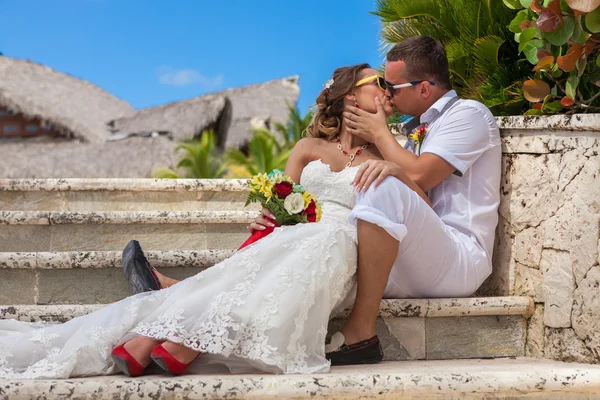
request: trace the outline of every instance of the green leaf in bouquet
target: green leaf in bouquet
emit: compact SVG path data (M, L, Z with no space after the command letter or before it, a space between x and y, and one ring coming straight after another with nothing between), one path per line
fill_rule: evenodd
M245 207L249 205L250 203L259 202L262 204L265 204L267 200L265 196L261 193L257 193L251 191L248 196L247 200L245 204Z

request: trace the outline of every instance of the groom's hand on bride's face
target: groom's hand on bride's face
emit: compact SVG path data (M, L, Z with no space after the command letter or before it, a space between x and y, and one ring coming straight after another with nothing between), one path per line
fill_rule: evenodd
M261 215L255 218L254 222L250 224L247 228L250 234L257 230L264 230L267 226L274 227L272 223L263 217L267 217L273 220L276 219L272 212L266 208L262 208Z
M352 183L356 188L358 192L366 192L372 183L376 187L388 176L397 176L400 167L392 162L381 160L366 160L360 167Z
M377 144L377 140L381 137L389 134L386 114L378 97L374 99L376 109L376 113L373 113L366 111L354 106L346 106L343 114L347 129L349 133L361 137L371 143Z

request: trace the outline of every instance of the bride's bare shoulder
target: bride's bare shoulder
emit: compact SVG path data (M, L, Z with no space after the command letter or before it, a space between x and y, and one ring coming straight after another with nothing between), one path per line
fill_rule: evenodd
M301 154L310 158L311 155L318 154L322 150L324 146L327 146L327 141L323 139L310 137L306 137L301 139L295 144L294 148L294 152Z

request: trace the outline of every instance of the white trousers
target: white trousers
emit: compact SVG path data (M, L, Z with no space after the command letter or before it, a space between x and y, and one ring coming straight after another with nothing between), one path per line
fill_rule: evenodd
M491 266L484 251L476 244L472 238L445 224L428 204L398 179L389 176L376 188L371 187L365 192L358 195L356 205L350 215L350 222L355 225L359 219L379 226L401 243L384 293L384 298L465 297L471 296L491 273Z

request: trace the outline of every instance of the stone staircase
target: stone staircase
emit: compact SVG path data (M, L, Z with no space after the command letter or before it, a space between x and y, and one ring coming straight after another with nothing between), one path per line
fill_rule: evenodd
M64 322L126 297L130 291L121 271L121 250L129 239L139 239L153 265L169 276L184 279L212 266L232 254L248 235L245 227L257 213L257 207L243 208L248 191L243 181L215 180L69 179L65 180L0 180L0 305L0 317L31 321ZM492 398L516 398L547 395L589 396L589 390L600 388L600 369L584 365L571 365L525 358L526 320L533 312L533 301L528 297L481 297L464 299L437 299L385 300L381 303L377 328L388 361L378 366L334 368L330 374L308 376L218 375L171 378L159 375L133 380L119 376L61 381L18 382L7 385L0 381L0 398L32 397L34 392L40 398L171 398L299 398L316 396L338 398L475 398L477 393ZM344 321L347 311L330 321L330 332L334 332ZM520 380L513 374L521 368L526 377ZM531 365L537 365L539 370L531 372Z
M386 362L377 365L334 367L326 374L304 375L270 375L262 374L234 375L219 373L173 377L158 374L135 378L120 375L62 380L18 381L0 381L0 399L66 399L73 400L86 399L105 400L128 399L202 399L206 400L229 399L280 400L312 398L329 399L418 399L423 400L446 399L467 400L564 399L591 400L599 398L600 386L598 378L600 366L588 366L536 359L496 359L492 360L465 360Z

